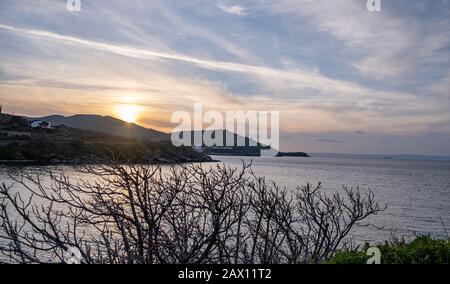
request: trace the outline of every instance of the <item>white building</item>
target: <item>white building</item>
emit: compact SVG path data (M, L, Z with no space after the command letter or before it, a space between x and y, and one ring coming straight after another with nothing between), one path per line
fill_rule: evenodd
M35 120L31 122L31 127L34 128L38 128L51 129L52 127L51 123L49 122L37 120Z
M203 153L203 147L201 146L194 146L192 147L196 152Z

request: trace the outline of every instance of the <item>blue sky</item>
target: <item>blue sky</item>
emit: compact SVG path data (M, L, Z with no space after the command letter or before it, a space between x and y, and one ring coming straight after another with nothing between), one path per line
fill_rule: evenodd
M65 0L42 1L2 0L0 4L0 102L8 111L28 115L92 113L115 115L117 106L133 103L139 113L139 124L169 132L174 125L169 124L172 111L191 110L194 102L202 102L210 110L278 110L281 116L281 145L283 150L302 150L312 152L322 152L450 155L450 0L413 1L403 0L381 0L382 12L369 13L366 8L366 0L196 1L157 1L81 0L82 12L67 12Z

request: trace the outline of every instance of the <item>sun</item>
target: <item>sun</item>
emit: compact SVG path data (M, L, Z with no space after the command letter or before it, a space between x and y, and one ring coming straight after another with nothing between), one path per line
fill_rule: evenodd
M128 104L124 105L120 105L116 106L116 110L117 114L120 119L129 123L135 123L137 122L140 111L140 107L136 105Z

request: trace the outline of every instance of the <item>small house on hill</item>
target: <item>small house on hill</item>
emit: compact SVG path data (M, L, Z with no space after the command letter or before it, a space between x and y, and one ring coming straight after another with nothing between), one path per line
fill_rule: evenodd
M49 122L39 120L35 120L31 122L31 126L32 128L36 128L51 129L52 127L51 123Z

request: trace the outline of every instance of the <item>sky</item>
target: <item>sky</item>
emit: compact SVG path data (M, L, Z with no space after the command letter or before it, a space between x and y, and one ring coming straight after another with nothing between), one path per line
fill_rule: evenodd
M246 1L152 0L81 0L81 12L67 11L66 0L1 0L0 5L0 103L6 112L30 116L86 114L108 115L136 121L143 126L169 132L177 125L169 122L174 111L193 111L193 103L203 103L205 110L280 111L281 151L327 152L342 153L450 155L450 0L381 0L382 12L368 12L365 0L250 0Z

